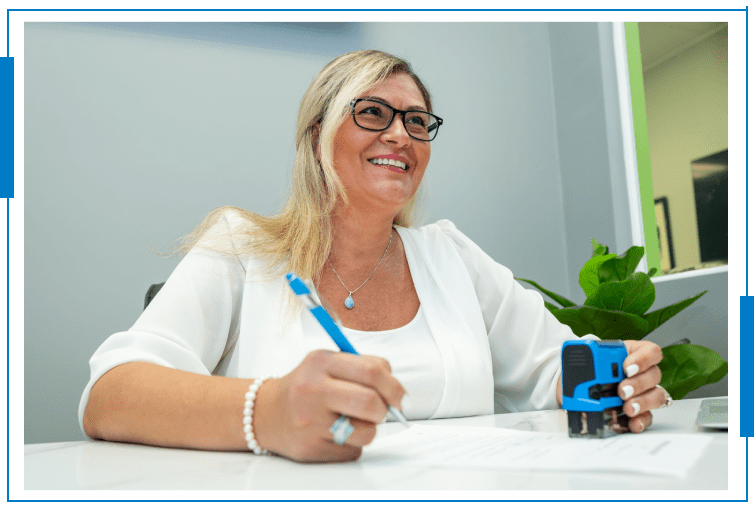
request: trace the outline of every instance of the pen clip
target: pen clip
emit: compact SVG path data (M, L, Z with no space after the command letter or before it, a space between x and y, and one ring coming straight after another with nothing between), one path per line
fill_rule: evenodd
M322 302L311 279L307 279L303 281L309 291L310 296L313 302L318 306L322 306Z
M342 323L333 308L324 299L319 296L311 279L302 279L290 271L286 276L292 290L309 309L314 309L321 307L332 318L336 325L343 327Z
M333 308L324 298L319 296L315 287L311 279L306 279L308 280L304 281L308 288L313 301L318 305L322 307L326 310L336 324L337 325L342 328L343 325L337 314Z

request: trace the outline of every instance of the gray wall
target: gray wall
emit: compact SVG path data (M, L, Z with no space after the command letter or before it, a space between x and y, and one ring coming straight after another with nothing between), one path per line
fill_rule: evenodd
M716 351L724 360L728 361L728 267L724 266L695 272L668 275L654 278L656 298L651 311L679 302L696 295L706 290L708 292L690 306L645 337L663 347L685 338L693 344L707 347ZM706 385L688 394L686 398L693 398L728 395L728 374L723 379L715 383Z
M568 237L565 254L569 279L569 299L581 303L587 297L577 282L579 272L592 253L592 238L620 254L631 246L628 200L619 115L616 64L613 53L611 24L552 23L550 27L554 97L562 186L564 227Z
M149 249L166 250L216 206L232 204L266 214L273 213L284 201L294 149L293 136L298 102L312 78L333 57L355 49L378 48L407 58L432 91L436 110L446 121L436 142L425 178L428 200L426 222L448 217L487 252L514 272L578 301L584 296L577 283L578 270L591 253L590 237L625 251L629 224L623 189L615 177L622 154L609 141L619 132L609 38L611 25L526 23L232 24L86 24L26 23L24 52L25 108L25 443L82 439L76 416L78 398L88 378L88 358L112 332L129 328L140 313L147 286L165 280L178 261L157 256Z

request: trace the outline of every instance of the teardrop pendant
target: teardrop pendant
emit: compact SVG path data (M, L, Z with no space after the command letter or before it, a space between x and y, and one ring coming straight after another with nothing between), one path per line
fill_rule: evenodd
M355 303L350 293L349 295L346 299L344 304L347 309L351 309L353 308L355 304Z

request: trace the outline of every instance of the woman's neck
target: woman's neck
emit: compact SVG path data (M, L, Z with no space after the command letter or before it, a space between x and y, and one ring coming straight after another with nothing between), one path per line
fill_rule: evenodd
M331 263L337 267L346 264L355 265L377 261L385 252L390 242L394 214L378 217L373 214L365 215L351 209L338 212L333 215L333 243L329 259Z

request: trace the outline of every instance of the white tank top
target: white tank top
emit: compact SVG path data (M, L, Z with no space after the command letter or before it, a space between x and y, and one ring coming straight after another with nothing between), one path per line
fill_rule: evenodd
M408 419L428 419L434 414L441 400L445 383L443 362L422 309L421 305L416 315L410 323L396 329L381 331L361 331L343 327L344 333L354 347L359 353L383 357L390 363L393 375L398 379L407 391L408 402L403 411ZM388 421L393 419L388 415Z

